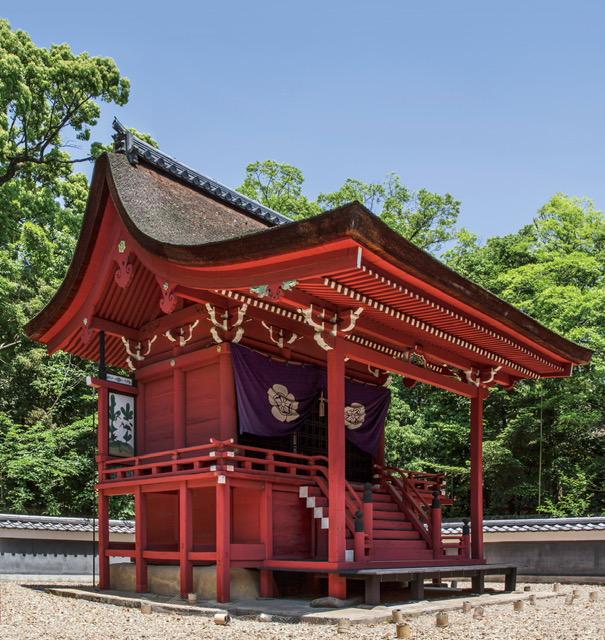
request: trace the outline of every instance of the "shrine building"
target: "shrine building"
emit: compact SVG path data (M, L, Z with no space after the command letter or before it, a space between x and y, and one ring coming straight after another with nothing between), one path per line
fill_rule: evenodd
M29 337L46 345L50 354L61 350L99 364L98 375L89 381L98 393L98 492L100 588L110 588L110 557L132 560L137 591L148 591L148 570L154 565L177 566L181 595L190 593L195 566L216 566L216 599L229 602L232 571L242 568L257 572L261 596L277 595L283 576L302 575L314 582L316 593L345 598L353 580L365 579L368 602L380 600L380 582L409 575L415 597L422 597L423 576L469 575L478 591L486 573L508 573L507 588L514 588L513 568L486 565L483 550L483 404L493 387L512 388L518 381L571 376L574 366L588 364L592 352L561 337L404 239L357 201L308 219L293 221L191 169L139 139L116 120L115 151L97 159L79 242L63 284L48 305L26 326ZM441 512L451 504L443 474L409 471L384 464L384 427L390 400L390 375L402 376L405 388L424 383L468 399L470 430L470 523L457 535L443 534ZM135 544L109 542L109 499L121 495L135 496Z

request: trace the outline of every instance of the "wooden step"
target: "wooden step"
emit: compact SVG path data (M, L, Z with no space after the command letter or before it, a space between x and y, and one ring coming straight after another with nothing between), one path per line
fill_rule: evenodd
M305 498L314 496L318 496L322 495L321 491L318 486L310 485L299 486L299 498Z
M372 560L377 561L408 561L419 562L425 560L433 560L433 552L429 549L424 550L418 549L397 550L382 548L377 545L373 548Z
M405 550L427 550L427 543L421 539L413 539L411 540L376 540L374 545L375 549Z
M390 501L388 502L374 502L374 512L381 511L398 511L399 509L395 502Z
M419 532L415 530L385 529L378 529L374 528L373 533L373 538L376 542L383 540L420 540L421 536Z
M376 505L376 503L381 503L392 502L393 500L390 494L384 493L379 493L373 492L372 497L373 497L373 501Z
M405 514L399 511L387 511L383 510L377 511L375 508L373 512L374 521L379 520L384 520L403 521L407 521Z
M406 520L404 514L399 514L401 517L401 519L393 519L373 518L373 529L375 530L379 529L400 530L414 530L414 525L410 521Z
M312 509L318 507L327 507L328 503L328 499L322 496L312 496L305 498L306 502L306 507Z

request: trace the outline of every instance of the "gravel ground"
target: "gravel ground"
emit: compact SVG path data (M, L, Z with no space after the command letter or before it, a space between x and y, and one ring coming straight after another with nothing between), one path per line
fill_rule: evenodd
M0 636L1 640L32 639L101 640L113 639L122 640L176 640L198 638L213 640L288 640L298 638L318 640L350 637L355 640L395 638L395 625L353 626L338 636L334 626L266 623L247 620L235 620L227 627L216 626L211 619L158 613L142 614L139 610L58 597L14 583L0 583ZM535 607L526 602L523 612L513 612L512 605L486 606L484 620L473 620L472 614L449 613L450 626L444 629L435 627L434 614L412 619L413 638L420 640L447 639L532 640L605 639L605 587L577 586L581 596L571 605L565 605L563 598L538 600ZM597 591L600 599L595 604L588 601L588 591ZM532 591L552 590L551 585L532 585ZM561 586L561 593L571 593L574 585Z

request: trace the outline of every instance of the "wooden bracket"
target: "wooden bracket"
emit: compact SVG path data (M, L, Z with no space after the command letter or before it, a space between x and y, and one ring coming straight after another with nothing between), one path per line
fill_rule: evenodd
M235 321L230 321L232 317L228 310L218 314L217 308L207 302L205 306L208 313L208 318L211 324L210 332L215 342L219 344L226 341L234 343L239 343L245 333L244 322L248 306L249 305L245 303L237 307L237 316Z
M157 335L154 335L153 337L144 341L140 341L132 345L130 340L123 336L122 339L127 354L126 363L129 369L133 371L136 369L133 361L140 362L144 360L150 354L153 343L157 340Z
M187 329L180 327L176 332L178 337L174 337L172 330L168 329L164 334L169 341L173 343L178 343L178 347L183 347L192 340L194 328L195 329L201 320L197 319L195 321L187 325Z
M287 346L291 345L298 340L302 339L302 336L294 332L285 331L281 328L273 326L261 321L262 326L267 330L270 341L276 345L281 349L283 349Z

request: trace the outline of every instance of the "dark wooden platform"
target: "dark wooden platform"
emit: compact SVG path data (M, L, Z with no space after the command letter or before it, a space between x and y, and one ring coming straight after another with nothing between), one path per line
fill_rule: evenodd
M413 600L424 600L424 583L426 579L440 580L444 578L464 577L471 578L473 593L480 594L485 592L485 575L503 575L505 579L504 592L514 591L516 587L517 570L516 566L500 564L476 564L474 565L458 565L422 567L385 568L350 570L338 571L339 575L351 579L365 581L365 604L376 605L380 604L380 583L385 582L406 582L410 583L411 596Z

